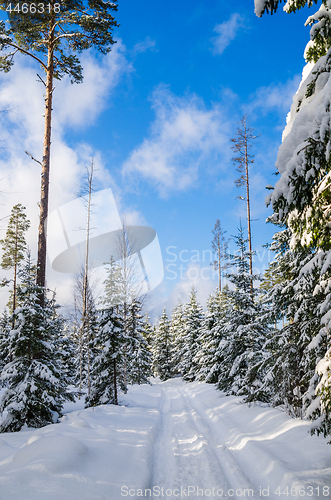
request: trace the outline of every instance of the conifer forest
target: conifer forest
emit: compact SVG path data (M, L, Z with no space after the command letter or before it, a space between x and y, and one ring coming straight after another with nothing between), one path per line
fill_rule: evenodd
M157 118L143 138L145 111L123 117L121 107L103 104L125 73L129 82L118 98L127 100L141 66L136 61L149 52L155 59L163 48L145 33L129 54L120 13L125 1L69 0L23 3L0 0L0 122L10 127L0 140L1 166L8 160L8 170L0 170L5 191L0 191L0 284L2 307L0 322L0 498L40 499L49 498L116 500L124 496L149 497L168 496L233 496L272 497L326 497L331 494L330 471L331 411L331 0L251 0L249 10L257 24L279 22L279 15L291 14L289 22L307 11L306 30L310 31L301 81L296 79L289 110L279 104L284 125L276 154L263 135L270 124L259 126L256 108L243 105L233 127L221 122L220 104L204 107L196 92L189 97L189 86L179 100L167 84L160 84L147 99ZM75 117L67 130L61 117L76 101L65 96L67 80L74 89L86 88L86 125L102 105L124 129L108 135L105 151L94 154L84 138L73 155ZM165 257L165 245L177 244L176 231L186 238L185 254L201 243L211 256L207 271L213 272L213 284L177 281L170 290ZM15 141L21 132L17 105L3 107L12 74L35 78L42 101L35 112L40 128L34 140ZM233 4L229 20L215 26L208 57L221 57L240 31L251 35L246 10ZM10 163L10 135L29 169L25 190L40 194L32 203L14 182L5 182L17 166ZM114 147L123 140L123 130L132 135L133 151L118 175L101 163L121 161L126 145ZM94 194L108 188L102 202L114 207L113 227L96 227L95 221L106 217ZM231 193L232 217L214 203L212 189L224 194L222 182ZM262 270L256 269L257 241L262 241L263 223L268 229L263 244L270 258ZM139 214L135 194L143 188L145 213L155 211L154 231ZM156 239L158 230L164 264L156 259L156 245L145 260L143 249ZM63 230L67 261L57 258L56 228ZM174 222L178 214L176 199L195 188L194 198L182 202L183 224ZM34 493L37 472L51 476L50 483ZM92 102L93 84L108 86L113 77L115 84ZM209 6L200 4L188 24L204 19ZM272 179L264 188L265 207L256 194L259 179ZM143 184L148 177L159 197L159 205L148 205L152 189ZM74 247L64 227L77 216ZM163 277L153 284L148 263L154 261ZM19 467L5 469L12 463L26 467L28 489L25 493ZM63 163L67 181L53 172L53 161ZM237 103L239 98L222 83L225 100ZM83 80L84 71L105 71L104 76ZM65 156L77 162L76 172L71 174ZM212 177L199 191L197 176ZM211 165L215 158L228 166L222 171ZM126 196L132 200L130 215L125 210ZM51 282L56 271L67 280ZM120 192L122 179L129 186L125 195ZM51 212L57 214L58 226L52 226ZM255 217L267 209L266 222ZM188 222L190 209L195 210L191 227ZM167 232L167 218L173 225L173 234ZM101 128L94 138L103 141ZM254 72L264 71L259 61ZM82 218L75 214L80 202ZM129 99L133 110L137 96ZM65 129L71 137L64 144ZM102 279L96 272L103 265ZM286 441L286 428L293 432ZM160 216L163 205L168 211Z

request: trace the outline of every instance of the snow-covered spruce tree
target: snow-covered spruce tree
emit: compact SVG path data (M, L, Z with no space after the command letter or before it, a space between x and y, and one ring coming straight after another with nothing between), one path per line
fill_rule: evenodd
M182 339L182 345L178 355L179 362L177 366L178 371L186 381L193 381L195 378L199 369L198 363L196 357L200 349L200 344L199 339L204 318L204 315L202 307L197 301L195 288L193 286L192 289L189 301L185 306L184 311L184 329Z
M91 369L91 386L90 395L86 400L85 407L96 406L102 404L118 404L118 391L120 387L124 391L123 369L121 365L123 356L123 346L126 340L123 330L123 326L116 311L116 306L102 309L98 326L98 332L93 342L96 353Z
M215 354L219 362L217 369L219 373L217 387L228 394L241 395L246 395L249 401L261 384L260 375L257 369L264 355L262 348L267 334L267 327L259 321L259 306L255 298L258 292L252 286L252 281L259 278L250 274L249 261L250 252L247 251L247 240L244 236L244 229L240 226L238 230L238 235L234 237L237 248L237 253L231 256L231 262L236 271L226 274L227 279L234 285L234 289L227 291L230 308L222 339Z
M17 287L17 301L19 305L14 311L15 329L10 332L10 342L9 349L12 360L8 362L4 368L1 376L6 385L6 389L0 404L0 412L7 410L8 414L1 424L0 431L4 432L19 431L25 424L29 427L41 427L56 421L62 410L62 404L65 399L72 399L71 395L66 392L67 381L58 364L58 354L56 348L56 343L62 327L62 320L57 314L54 296L49 300L45 293L45 301L43 309L39 304L40 287L35 284L36 276L36 267L32 265L29 254L26 261L19 271L20 283Z
M277 325L273 328L265 345L268 356L260 368L264 375L263 385L260 389L260 393L267 394L270 401L273 405L283 405L292 416L303 417L304 406L310 406L315 397L314 392L311 388L316 385L315 367L326 349L325 338L320 335L320 317L318 310L319 296L313 293L320 274L312 269L313 252L309 249L290 250L289 243L291 236L291 231L287 229L275 234L271 248L276 252L276 258L271 267L273 274L270 287L263 301L268 301L264 314L264 319L271 324L283 317L285 321L280 329Z
M76 348L76 352L74 357L75 369L75 379L79 386L79 395L87 389L89 393L90 383L90 371L93 361L94 354L93 351L93 340L96 334L98 320L97 315L97 310L94 296L96 284L85 262L85 266L82 266L79 272L75 274L73 288L73 301L71 315L71 325L70 338L74 341ZM87 241L89 231L87 231Z
M121 301L120 289L121 285L120 270L112 257L107 270L107 277L104 283L104 295L101 300L102 309L94 337L91 341L91 346L94 351L94 357L91 369L91 382L90 395L86 400L86 407L102 404L118 404L118 394L119 388L126 391L126 384L123 367L127 338L124 331L122 312L120 305Z
M71 333L71 336L75 343L76 351L74 360L75 366L75 379L79 385L79 394L86 388L89 392L90 384L90 371L93 363L94 353L93 341L97 333L98 325L98 315L92 290L93 286L89 281L86 294L86 304L83 306L84 271L75 276L74 301L74 309ZM83 310L84 312L84 322L83 319Z
M154 329L150 321L150 318L147 312L146 312L144 317L142 333L143 338L146 340L147 344L147 348L148 348L151 353L152 351L152 347L154 336Z
M159 376L162 381L169 379L172 375L172 340L169 320L165 308L155 328L155 334L152 353L153 353L152 366L155 376Z
M104 291L104 297L102 302L110 307L118 306L124 303L126 298L125 295L125 286L124 279L122 273L122 269L116 262L112 255L109 262L107 266L107 278L104 283L105 286Z
M325 308L330 302L329 296L330 276L330 256L331 246L330 231L331 213L330 209L331 199L331 181L330 162L331 140L330 112L331 104L331 51L330 20L331 6L329 0L322 0L318 12L308 18L306 24L311 26L311 39L306 48L306 60L311 62L304 68L302 81L293 101L286 128L283 134L283 142L279 149L276 167L281 176L267 201L272 204L274 221L288 225L293 233L291 247L305 246L319 250L315 262L321 263L319 282L315 290L322 296L318 309L322 314L321 336L329 335L331 324ZM324 400L323 407L318 405L317 397L313 407L308 408L307 415L313 418L322 412L327 420L331 412L331 401ZM255 0L255 12L260 16L266 11L276 11L279 0ZM314 3L307 0L288 0L285 5L285 10L292 12L306 5L310 6ZM324 379L324 387L331 383L331 379ZM326 426L320 430L325 433Z
M321 0L321 3L317 0L255 0L255 12L258 17L260 17L267 12L272 14L276 12L280 4L284 1L283 10L288 13L292 13L306 6L311 7L316 4L320 3L320 7L318 11L307 19L306 25L313 25L310 34L311 40L306 50L306 57L307 61L313 61L315 64L320 58L326 54L331 46L331 25L329 13L331 8L329 0Z
M143 304L136 299L135 299L128 305L127 318L128 323L127 325L128 343L126 351L126 355L128 359L128 384L138 384L149 383L148 377L152 376L152 371L151 367L152 363L152 354L148 347L148 343L144 337L144 329L145 323L141 314L142 305Z
M210 383L217 383L219 375L219 361L218 357L219 347L224 335L224 330L227 320L230 308L228 293L228 285L225 285L222 292L217 291L209 297L207 304L207 308L201 329L201 333L199 338L200 348L195 357L195 361L199 367L196 375L196 379Z
M314 424L312 431L312 433L322 434L326 437L331 435L331 386L330 382L331 372L331 347L327 352L322 360L318 363L316 371L320 377L320 380L316 388L316 393L319 400L319 406L316 405L319 417ZM331 444L331 440L329 440L327 444Z
M59 334L56 339L56 352L57 366L65 377L68 384L74 386L76 382L76 368L75 364L76 352L76 345L74 339L72 338L70 325L62 317L61 324L61 330L59 330Z
M327 373L324 369L328 364L328 349L330 346L330 323L331 295L329 290L331 281L330 252L325 252L319 249L301 270L301 275L305 276L306 281L312 281L313 298L308 296L313 312L314 323L316 327L312 332L310 342L307 346L304 353L304 370L306 382L309 386L303 397L303 403L306 417L317 421L312 424L312 432L323 433L325 436L330 433L331 427L331 399L327 397L330 393L328 386L331 387L331 379L327 377ZM323 386L323 392L320 391Z
M170 332L172 340L172 365L174 374L180 373L178 367L181 360L181 353L183 348L185 335L184 334L185 329L184 310L184 306L180 301L177 306L173 309L170 326Z
M1 374L5 365L10 361L10 351L9 347L10 343L10 336L9 336L11 329L10 319L6 310L5 310L0 319L0 388L2 384Z

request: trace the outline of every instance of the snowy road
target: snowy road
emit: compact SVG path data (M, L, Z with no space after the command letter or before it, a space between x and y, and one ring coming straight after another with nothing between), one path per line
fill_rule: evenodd
M172 497L189 495L193 497L203 496L239 498L243 497L258 498L265 496L272 498L318 498L331 495L331 447L327 447L318 439L314 439L307 435L307 422L290 419L279 410L243 405L238 398L228 398L220 395L210 386L203 384L185 384L179 379L174 379L161 385L160 403L161 423L160 430L154 445L154 462L153 473L150 487L157 488L157 493L164 486L164 494L172 492ZM319 444L323 448L325 463L321 460L321 455L318 451Z
M236 484L241 485L242 489L252 489L252 484L226 446L216 434L212 421L202 407L197 408L197 403L193 398L188 386L182 388L178 383L177 387L172 385L162 388L161 431L156 441L154 451L155 455L152 482L152 486L165 485L168 490L181 490L189 488L190 493L212 489L220 496L221 491L225 492L231 489L231 485Z
M82 403L67 406L67 414L60 423L35 430L27 429L18 433L0 434L0 500L111 500L147 498L173 499L180 498L268 498L274 500L309 498L331 498L331 448L322 437L311 437L308 432L310 423L292 419L279 410L257 405L249 407L235 397L226 397L210 385L201 383L186 383L178 378L163 382L154 380L152 386L133 386L122 399L122 407L104 406L82 410Z

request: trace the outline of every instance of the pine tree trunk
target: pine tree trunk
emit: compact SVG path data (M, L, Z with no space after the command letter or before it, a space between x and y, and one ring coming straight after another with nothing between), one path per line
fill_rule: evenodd
M37 285L44 288L46 283L46 237L47 237L45 224L48 213L49 187L50 156L51 136L52 99L53 95L54 61L54 42L55 20L54 16L52 16L50 24L48 43L48 56L46 82L45 109L45 121L44 132L43 155L42 163L41 186L40 213L39 223L39 227L37 269ZM39 299L41 306L44 307L44 292L41 292Z

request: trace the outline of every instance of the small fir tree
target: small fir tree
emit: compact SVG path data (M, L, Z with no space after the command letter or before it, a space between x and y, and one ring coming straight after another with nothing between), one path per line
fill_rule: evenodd
M170 333L172 340L173 345L172 352L172 365L174 374L180 374L178 367L181 360L181 353L183 348L184 342L185 321L184 318L184 306L180 301L174 309L172 313L170 328Z
M195 379L209 383L217 383L219 376L219 363L218 354L219 348L224 336L224 330L230 309L230 305L228 297L228 286L226 285L220 293L218 289L208 298L207 305L207 309L201 330L199 341L201 346L196 356L195 360L199 367Z
M223 271L229 267L229 263L227 262L228 256L228 244L229 240L225 238L226 231L223 230L221 226L220 220L217 219L215 226L212 232L214 236L212 243L212 247L214 254L216 258L211 264L218 273L218 282L219 280L218 289L220 293L222 289L222 275Z
M202 307L197 301L195 288L193 286L190 296L189 302L186 304L184 312L184 330L182 338L182 345L181 350L177 353L180 360L178 364L178 370L182 375L183 379L187 381L193 381L195 378L199 368L197 363L196 356L200 348L200 344L199 339L203 322L204 316Z
M123 347L125 340L121 319L117 313L115 307L110 307L102 310L99 322L97 335L93 341L93 345L96 351L91 370L91 386L90 395L86 400L86 407L95 406L102 404L118 404L118 391L119 387L124 390L123 372L121 366L123 355Z
M104 283L105 293L101 300L102 307L103 306L94 337L90 343L94 351L94 357L91 370L91 382L90 395L88 395L86 402L86 406L93 406L101 404L118 404L118 396L119 388L126 392L127 381L124 368L125 362L127 339L124 329L123 312L119 304L121 281L119 270L113 258L111 258L110 263L107 269L107 277Z
M153 342L154 336L154 329L150 321L150 318L147 312L145 315L143 325L142 335L145 340L147 344L147 348L148 348L151 353L152 351Z
M126 352L128 360L128 382L131 384L138 384L149 383L148 377L152 376L151 363L152 365L152 354L148 348L148 344L143 335L144 331L144 322L142 314L141 316L142 303L135 298L128 307L128 332L129 336L128 341L128 346Z
M153 344L153 355L152 364L155 375L160 377L162 381L169 379L172 375L172 341L170 328L170 324L165 307L155 329L155 336Z

